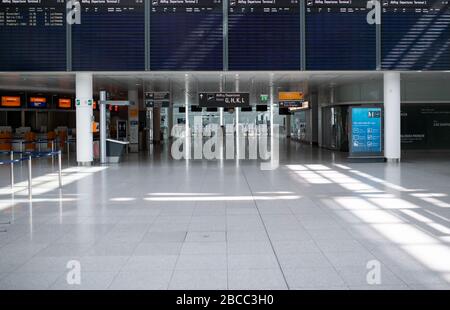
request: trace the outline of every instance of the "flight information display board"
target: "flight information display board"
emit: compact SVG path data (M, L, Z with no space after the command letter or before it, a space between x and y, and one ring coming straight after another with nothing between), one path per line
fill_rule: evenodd
M382 62L382 69L409 70L450 70L450 5L448 0L404 0L400 1L396 0L387 0L383 1L381 30Z
M72 70L77 71L140 71L145 70L145 15L144 0L81 0L81 24L76 24L72 26Z
M300 0L229 0L228 13L228 56L229 62L228 66L230 70L299 70L301 65L300 4Z
M0 40L1 44L0 53L0 71L66 71L66 39L65 0L0 0Z
M371 70L376 69L376 25L367 23L367 15L369 11L367 8L367 0L306 0L306 70Z
M222 0L151 0L150 11L150 70L223 70L223 19Z

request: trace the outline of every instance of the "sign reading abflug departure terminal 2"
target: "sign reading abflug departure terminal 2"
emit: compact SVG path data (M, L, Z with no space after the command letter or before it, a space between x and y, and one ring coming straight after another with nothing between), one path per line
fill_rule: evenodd
M199 94L199 105L202 107L227 107L231 108L236 107L249 107L249 93L242 93L238 92L228 93L221 92L215 93L210 93L204 92Z

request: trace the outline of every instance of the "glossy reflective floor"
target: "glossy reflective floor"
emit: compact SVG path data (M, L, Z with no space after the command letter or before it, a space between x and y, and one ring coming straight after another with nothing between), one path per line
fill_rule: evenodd
M34 163L33 200L29 203L26 189L27 165L16 166L16 184L13 192L9 187L9 167L0 166L0 221L11 221L11 225L0 225L8 231L0 233L0 289L450 289L450 153L408 153L400 166L381 163L348 163L343 155L291 142L282 144L280 168L264 172L257 161L210 161L204 160L178 161L167 159L167 150L153 150L154 154L129 154L121 165L82 167L71 166L64 160L63 189L59 192L55 168L46 158ZM81 279L81 284L69 284L67 279Z

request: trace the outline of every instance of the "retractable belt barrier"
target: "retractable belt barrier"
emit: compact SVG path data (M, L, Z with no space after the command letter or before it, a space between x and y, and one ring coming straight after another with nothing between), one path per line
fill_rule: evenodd
M32 160L42 158L48 157L52 157L52 164L53 162L53 158L56 154L58 157L58 174L59 188L62 188L62 167L61 150L57 151L45 152L27 152L5 151L0 151L0 154L9 154L10 156L9 160L0 161L0 166L5 165L10 165L11 189L15 188L14 187L14 164L19 163L24 161L28 161L28 194L30 201L32 198ZM22 157L15 159L13 154L20 154Z
M31 202L32 198L32 160L35 159L50 157L52 158L52 167L54 162L54 156L57 155L58 157L58 174L59 188L62 189L62 165L61 150L55 151L53 150L54 146L54 140L47 140L27 141L21 141L23 146L23 143L37 143L47 141L52 141L52 151L48 152L41 152L27 151L23 152L15 151L0 151L0 154L6 154L11 156L9 160L0 160L0 166L6 165L10 165L11 190L14 189L14 164L20 163L28 160L28 197ZM10 224L10 222L0 222L0 225L6 225ZM14 158L14 154L19 154L21 158ZM0 229L0 232L6 232L6 229ZM0 143L6 143L1 141L0 141Z

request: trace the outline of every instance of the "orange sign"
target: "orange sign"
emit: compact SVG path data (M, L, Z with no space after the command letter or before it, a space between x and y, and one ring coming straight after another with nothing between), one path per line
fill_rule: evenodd
M99 132L99 123L97 122L92 122L92 132L95 133Z
M47 101L45 97L30 97L30 102L39 103L46 103L46 101Z
M304 94L301 92L280 92L279 91L278 96L279 101L300 101L304 99Z
M44 97L30 97L28 106L32 108L45 108L47 103L47 99Z
M133 118L137 118L138 116L139 111L135 109L131 110L130 108L129 113L129 117Z
M61 108L66 109L70 109L72 104L71 103L71 99L61 98L58 101L58 107Z
M1 105L4 107L20 107L21 105L21 101L19 96L2 96L1 101Z

